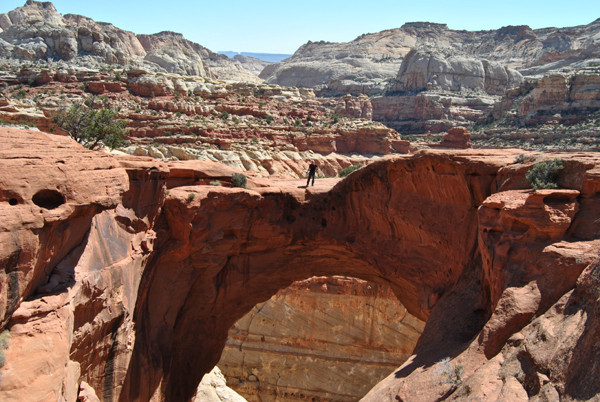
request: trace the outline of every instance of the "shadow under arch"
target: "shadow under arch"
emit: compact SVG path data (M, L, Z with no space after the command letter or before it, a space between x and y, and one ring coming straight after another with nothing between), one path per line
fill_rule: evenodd
M136 341L120 400L148 400L153 398L177 401L190 400L203 375L216 364L226 341L228 329L257 303L264 301L293 282L315 276L344 275L388 285L411 314L425 321L440 297L455 285L464 270L474 259L477 248L477 208L490 191L498 167L490 165L482 167L456 162L451 155L427 153L416 157L378 162L356 172L327 193L317 195L306 201L294 194L265 188L258 192L207 186L175 188L165 202L157 229L157 240L154 255L144 272L135 311Z

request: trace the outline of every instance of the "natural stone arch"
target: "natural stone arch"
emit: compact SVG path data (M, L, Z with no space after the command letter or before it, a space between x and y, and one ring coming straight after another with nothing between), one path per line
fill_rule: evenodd
M135 316L136 340L132 359L121 397L125 400L147 400L153 396L170 400L186 400L192 396L203 374L211 369L218 360L230 326L257 303L265 300L294 281L317 275L345 275L390 285L397 297L413 315L425 320L439 297L454 286L465 268L472 265L476 255L477 208L490 192L498 166L491 164L463 164L448 155L427 153L420 156L374 164L356 173L328 193L312 196L305 203L292 195L264 188L259 194L251 191L204 186L174 188L165 203L158 227L156 252L142 279Z

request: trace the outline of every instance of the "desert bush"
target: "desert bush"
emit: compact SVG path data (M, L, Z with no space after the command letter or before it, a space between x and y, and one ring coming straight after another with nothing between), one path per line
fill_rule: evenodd
M74 103L68 110L60 112L54 117L54 121L58 126L69 134L73 139L87 148L94 149L102 144L112 149L122 146L126 144L125 138L126 132L125 127L126 123L122 120L116 120L117 112L109 108L103 108L98 110L88 107L82 103Z
M526 178L530 183L534 190L542 189L557 188L557 182L560 172L563 168L562 159L556 158L551 161L540 162L533 165L533 166L526 174Z
M196 194L194 193L189 193L187 197L187 201L190 202L193 200L194 200Z
M221 182L219 181L210 181L210 183L209 184L213 186L222 186Z
M520 153L515 159L515 163L524 163L531 162L536 159L533 156L524 154L525 153Z
M356 170L360 169L363 166L359 164L357 164L355 165L349 166L341 170L339 174L340 177L345 177Z
M438 367L434 370L434 374L438 376L441 384L449 384L454 386L458 386L462 384L462 375L464 372L464 367L461 365L455 365L450 362L449 358L445 358L438 362Z
M8 330L4 330L0 335L0 368L4 366L6 361L6 358L4 353L4 349L7 349L9 345L10 333Z
M246 188L247 183L247 179L245 175L240 173L233 173L232 178L232 187L237 187Z

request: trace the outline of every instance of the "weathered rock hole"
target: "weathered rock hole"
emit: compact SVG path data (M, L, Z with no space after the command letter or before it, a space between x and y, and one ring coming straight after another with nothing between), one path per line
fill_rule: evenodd
M65 197L61 193L56 190L45 189L37 192L32 198L33 203L38 206L47 209L54 209L65 203Z
M9 199L8 203L10 204L8 205L14 206L18 204L18 200L15 198L11 198L12 199Z

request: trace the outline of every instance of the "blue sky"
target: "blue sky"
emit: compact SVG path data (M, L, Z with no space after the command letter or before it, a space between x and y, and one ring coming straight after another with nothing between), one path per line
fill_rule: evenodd
M423 21L446 23L452 29L478 30L495 29L509 25L528 25L534 28L575 26L587 24L600 17L600 0L574 0L568 1L542 0L429 0L425 2L414 0L374 0L370 1L312 0L295 1L285 0L198 0L194 1L172 0L167 1L151 0L53 0L53 4L61 14L71 13L85 15L98 21L109 22L120 28L143 34L150 34L166 30L183 33L185 37L214 51L232 50L241 52L292 53L308 40L315 41L347 42L362 34L400 27L404 22ZM25 0L0 0L0 14L25 4Z

